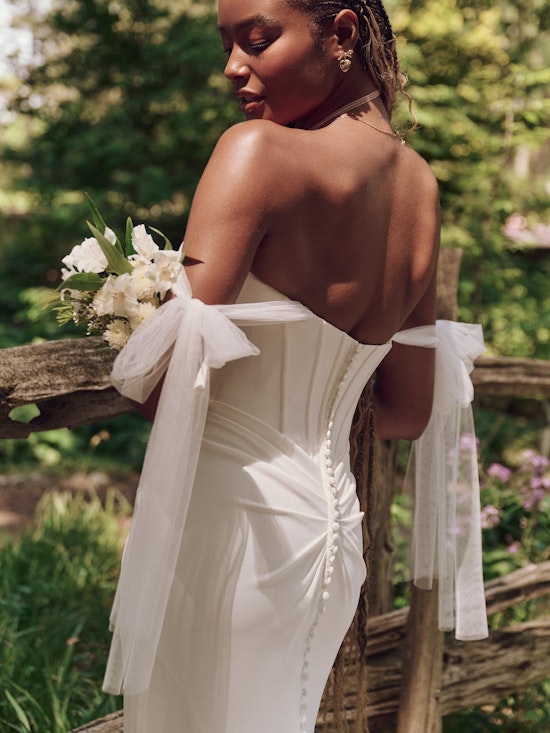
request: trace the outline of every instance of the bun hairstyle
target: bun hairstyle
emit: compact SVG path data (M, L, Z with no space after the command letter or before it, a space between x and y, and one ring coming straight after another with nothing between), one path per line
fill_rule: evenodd
M286 0L290 6L309 14L313 19L319 33L332 21L341 10L349 9L356 13L359 23L359 40L354 52L364 68L370 72L380 91L381 97L387 111L390 115L396 100L397 93L403 93L407 82L406 77L401 73L396 50L396 38L381 0ZM406 98L410 101L408 94L403 94Z

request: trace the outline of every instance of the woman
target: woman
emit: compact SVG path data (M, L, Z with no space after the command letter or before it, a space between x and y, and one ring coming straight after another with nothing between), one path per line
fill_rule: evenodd
M186 234L185 275L153 323L121 353L113 377L124 393L145 402L144 411L155 420L113 614L114 638L104 689L125 692L125 729L132 732L193 733L312 733L323 688L339 645L353 617L364 576L359 508L348 457L350 420L362 389L376 368L376 430L379 438L418 438L430 419L434 379L433 332L439 223L437 185L427 165L392 131L390 113L401 84L392 29L378 0L219 0L219 29L228 58L225 70L247 120L223 134L197 187ZM170 360L163 385L149 393Z

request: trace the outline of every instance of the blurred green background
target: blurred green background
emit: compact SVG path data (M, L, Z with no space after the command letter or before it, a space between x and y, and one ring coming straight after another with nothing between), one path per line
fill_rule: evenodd
M60 279L60 260L87 235L85 192L92 197L111 226L122 232L127 216L163 230L176 244L182 239L195 186L218 136L241 117L223 71L225 56L215 26L215 3L179 0L0 0L0 348L81 334L72 326L59 329L50 303ZM459 246L464 252L459 291L459 319L483 324L489 354L548 360L550 351L550 6L547 0L389 0L387 6L398 36L398 48L420 126L407 137L408 143L429 161L440 183L444 246ZM71 610L56 642L61 652L46 645L37 682L17 681L16 664L6 649L22 648L22 660L37 658L35 647L20 646L41 624L26 596L54 597L49 606L59 617L55 584L40 586L39 573L22 586L21 577L31 578L41 553L59 558L59 576L82 578L63 592L89 599L82 585L94 587L105 620L115 581L118 544L112 522L120 522L117 509L92 502L86 526L79 520L82 510L56 501L43 506L33 527L20 543L6 542L1 559L5 584L1 623L11 647L4 645L0 667L11 671L0 706L1 730L60 732L110 709L97 690L97 673L87 673L105 652L106 637L93 637L84 651L65 640L79 638L88 617ZM118 475L139 469L149 429L141 418L131 415L76 430L34 434L28 441L1 441L0 460L4 476L34 469L62 474L100 469ZM532 481L524 467L524 449L537 450L546 421L543 400L507 398L477 402L476 417L484 466L500 460L516 470L515 487ZM509 700L494 712L475 712L446 722L445 731L550 731L550 710L544 685ZM512 554L508 548L521 541L521 528L532 519L533 507L525 508L519 489L508 496L499 530L492 526L487 553L488 568L504 557L504 570L547 558L550 533L547 523L536 523L536 549ZM67 548L96 543L98 557L108 556L96 578L87 575L92 565L87 554L78 568L67 570ZM395 110L394 123L402 132L412 126L405 98ZM486 484L487 502L497 506L499 490L494 477ZM46 679L70 681L52 685L47 701L42 696ZM86 683L77 690L77 676ZM24 621L13 625L18 612Z

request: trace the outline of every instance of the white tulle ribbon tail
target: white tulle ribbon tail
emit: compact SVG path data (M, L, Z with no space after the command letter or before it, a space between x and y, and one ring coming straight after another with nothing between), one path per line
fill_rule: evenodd
M198 459L208 407L210 369L222 367L227 362L259 353L257 349L231 319L265 322L300 320L312 316L306 308L286 302L211 306L193 298L184 270L174 290L177 296L160 307L155 314L137 329L115 361L112 373L112 382L121 393L136 401L145 401L164 372L165 379L147 449L135 506L131 530L125 547L119 581L111 615L112 641L103 687L105 691L114 694L138 694L148 688L180 550Z
M470 377L474 361L484 350L481 326L439 320L436 325L436 365L433 409L429 423L421 437L413 443L405 483L411 485L415 504L413 530L412 563L413 582L420 588L431 589L434 577L438 580L439 596L439 627L443 630L455 629L456 639L471 640L485 638L488 633L483 579L477 446L472 411L473 387Z

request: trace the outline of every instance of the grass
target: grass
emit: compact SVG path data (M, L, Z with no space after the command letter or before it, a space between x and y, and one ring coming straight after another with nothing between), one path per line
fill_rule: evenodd
M17 541L8 540L0 549L0 730L24 733L62 733L122 707L120 700L103 694L100 688L109 642L108 617L117 579L123 530L121 520L129 511L128 506L111 492L104 506L96 495L50 493L39 504L34 522Z

